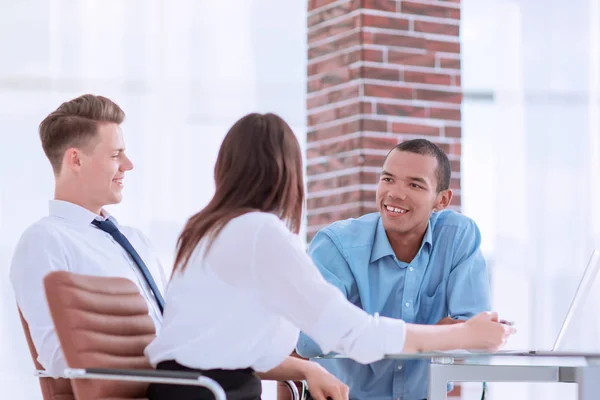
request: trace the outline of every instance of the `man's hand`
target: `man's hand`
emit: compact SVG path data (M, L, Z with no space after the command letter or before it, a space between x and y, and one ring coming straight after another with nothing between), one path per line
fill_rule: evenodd
M466 322L463 320L455 319L451 317L447 316L436 323L436 325L449 325L462 323Z

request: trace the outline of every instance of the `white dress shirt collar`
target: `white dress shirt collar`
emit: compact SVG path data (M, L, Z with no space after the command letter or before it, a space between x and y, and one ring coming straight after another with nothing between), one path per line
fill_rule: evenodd
M109 219L118 226L117 220L109 214L106 210L102 209L100 216L79 205L67 201L59 200L49 200L49 215L61 218L73 223L86 226L91 224L94 219Z

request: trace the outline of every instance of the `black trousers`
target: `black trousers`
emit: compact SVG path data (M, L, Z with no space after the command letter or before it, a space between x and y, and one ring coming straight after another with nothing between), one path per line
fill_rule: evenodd
M203 370L192 369L181 365L174 361L169 360L162 362L157 365L157 370L182 371L190 371L202 373L205 376L214 380L222 386L226 394L227 400L260 400L262 391L261 381L251 368L234 370L225 370L221 369ZM206 388L198 386L178 385L159 384L151 383L148 389L147 394L149 400L214 400L213 394Z

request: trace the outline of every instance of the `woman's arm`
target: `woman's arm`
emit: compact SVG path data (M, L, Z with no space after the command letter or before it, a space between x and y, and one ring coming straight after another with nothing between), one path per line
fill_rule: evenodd
M314 339L324 353L337 352L364 364L375 362L390 354L431 350L466 349L489 349L499 347L507 334L505 326L495 321L490 313L484 313L463 324L448 326L419 326L406 323L402 320L369 315L363 310L350 303L337 288L325 280L296 237L292 235L283 223L274 216L269 216L248 233L251 240L241 243L236 243L238 251L232 251L233 244L216 242L209 256L218 258L218 267L213 270L226 282L260 301L267 308L283 317Z
M493 352L503 345L507 338L516 331L512 326L499 323L497 313L493 312L483 312L463 323L443 325L424 325L406 324L406 336L403 353L425 352L438 350L443 351L457 349L487 349Z
M269 371L262 373L256 373L260 378L266 380L275 380L280 381L289 380L298 381L305 380L310 388L311 396L315 399L320 399L324 400L328 398L335 400L348 400L349 388L318 364L314 362L288 356L281 364Z
M289 380L300 381L306 379L306 370L310 368L309 364L316 364L309 361L294 357L288 356L283 362L276 367L266 372L258 373L257 374L261 379L282 381Z

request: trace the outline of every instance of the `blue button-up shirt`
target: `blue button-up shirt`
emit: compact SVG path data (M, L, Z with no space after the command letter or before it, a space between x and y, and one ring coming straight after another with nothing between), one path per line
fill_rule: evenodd
M480 233L475 223L466 216L450 210L432 213L419 251L410 264L397 259L385 232L379 213L368 214L362 217L337 222L319 231L313 239L309 248L309 253L325 278L339 288L351 302L371 314L402 319L408 323L434 324L446 316L466 320L478 312L490 310L490 289L486 264L480 249ZM427 398L428 361L409 361L383 360L364 366L351 359L315 359L349 386L351 399L386 399L418 400ZM319 346L302 332L296 351L302 356L311 358L323 355Z

